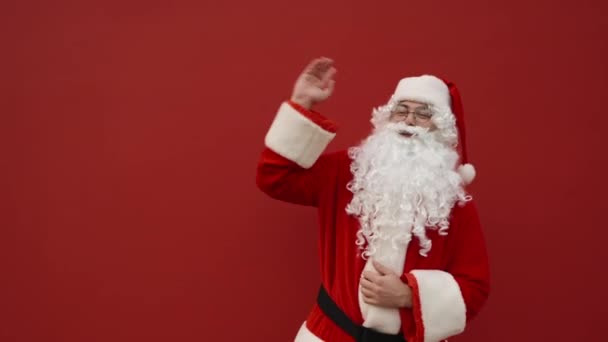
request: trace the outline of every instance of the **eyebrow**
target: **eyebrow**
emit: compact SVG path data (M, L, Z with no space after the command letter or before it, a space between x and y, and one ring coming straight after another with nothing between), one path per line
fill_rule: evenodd
M428 109L431 107L427 104L421 104L420 106L414 107L414 109L419 109L417 108L424 109ZM409 109L410 107L410 106L404 103L400 102L396 105L400 106L405 107Z

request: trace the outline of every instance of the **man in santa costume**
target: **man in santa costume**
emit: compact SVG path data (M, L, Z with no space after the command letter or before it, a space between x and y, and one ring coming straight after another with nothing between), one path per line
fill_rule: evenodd
M257 183L260 189L273 198L292 203L317 207L319 223L319 248L322 282L316 304L295 338L296 342L321 341L333 342L350 341L440 341L462 332L467 324L481 309L489 293L489 268L485 244L475 205L464 187L476 176L473 167L466 163L462 106L457 89L452 83L427 75L402 79L387 104L374 110L371 121L375 129L361 144L346 151L323 153L336 131L335 123L313 109L315 105L327 99L333 91L335 70L333 60L321 58L312 61L296 81L291 99L282 104L267 134L257 171Z

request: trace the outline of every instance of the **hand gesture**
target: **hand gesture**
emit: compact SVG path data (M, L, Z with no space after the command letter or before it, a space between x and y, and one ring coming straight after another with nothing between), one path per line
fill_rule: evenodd
M311 109L314 105L327 99L332 93L334 88L335 82L333 78L336 72L333 60L323 57L312 60L298 78L295 84L291 100L307 109Z

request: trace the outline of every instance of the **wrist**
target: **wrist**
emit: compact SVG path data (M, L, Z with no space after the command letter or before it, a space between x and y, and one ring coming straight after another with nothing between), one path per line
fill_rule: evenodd
M400 307L403 308L411 308L412 306L412 292L410 287L405 283L403 283L404 289L403 293L401 297Z
M314 104L314 103L311 99L304 97L292 96L290 100L292 102L308 110L311 110Z
M403 297L402 302L400 306L401 308L410 309L412 308L412 304L410 296L407 296L407 295Z

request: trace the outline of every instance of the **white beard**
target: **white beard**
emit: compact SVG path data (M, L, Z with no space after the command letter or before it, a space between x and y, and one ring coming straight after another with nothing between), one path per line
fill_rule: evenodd
M470 200L463 188L462 179L455 169L458 159L458 154L455 149L442 141L439 134L417 127L408 126L403 123L389 123L376 130L358 146L350 149L349 154L352 160L351 169L353 180L348 184L348 188L354 195L352 200L346 208L347 213L357 216L360 223L356 244L363 250L362 257L366 259L374 255L379 248L385 250L389 246L396 250L400 250L409 243L413 235L418 238L420 246L420 254L426 257L431 248L431 242L426 233L426 229L438 229L440 235L446 235L449 225L449 216L452 208L456 202L464 202ZM388 260L383 256L384 262L398 268L399 260ZM412 137L403 137L399 132L414 133Z

